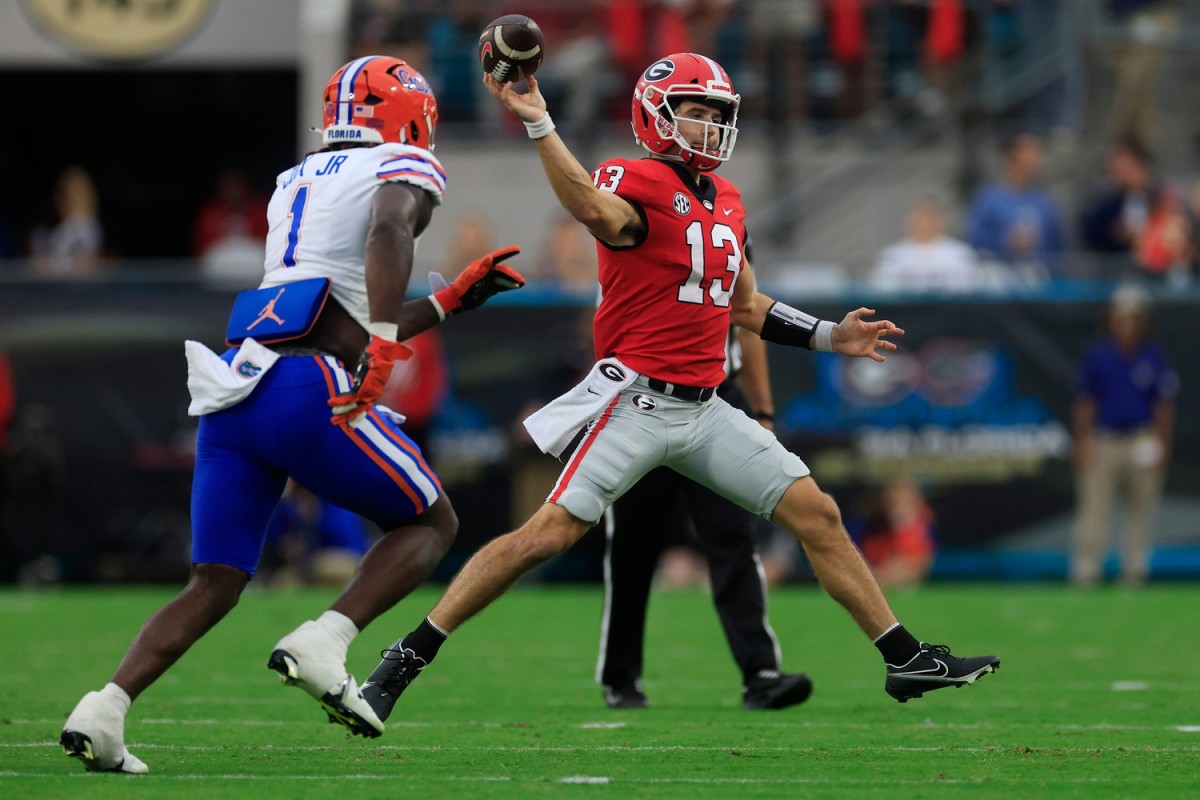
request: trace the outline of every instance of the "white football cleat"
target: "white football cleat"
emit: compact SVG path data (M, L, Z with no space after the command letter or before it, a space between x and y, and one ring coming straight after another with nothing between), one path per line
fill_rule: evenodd
M92 691L83 697L69 717L60 736L60 742L66 755L80 759L88 771L107 771L134 774L148 773L147 765L128 751L123 741L124 711L119 701L100 692Z
M336 637L310 619L279 641L269 658L268 667L278 672L282 683L302 688L319 702L328 715L330 723L341 724L353 734L361 735L365 738L376 738L384 732L385 726L364 698L353 676L347 672L344 662L345 646L337 641Z

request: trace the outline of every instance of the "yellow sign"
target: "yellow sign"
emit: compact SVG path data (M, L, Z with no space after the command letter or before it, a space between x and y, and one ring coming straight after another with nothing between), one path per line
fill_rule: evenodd
M214 0L22 0L21 4L37 28L49 38L73 50L90 55L116 59L140 58L161 53L180 43L200 28L207 19Z

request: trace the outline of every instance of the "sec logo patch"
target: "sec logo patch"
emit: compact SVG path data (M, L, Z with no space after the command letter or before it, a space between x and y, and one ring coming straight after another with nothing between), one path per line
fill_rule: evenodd
M681 192L677 192L674 197L673 202L673 207L678 215L685 216L691 212L691 203L689 198Z

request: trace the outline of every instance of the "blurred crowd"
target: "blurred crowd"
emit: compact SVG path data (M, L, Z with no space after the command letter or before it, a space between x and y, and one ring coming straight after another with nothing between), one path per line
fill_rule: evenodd
M855 131L895 130L913 119L934 121L929 142L938 147L937 131L952 130L973 155L963 175L944 175L944 192L910 196L906 226L874 261L851 276L881 290L958 293L1036 284L1054 276L1146 277L1181 284L1191 281L1200 252L1200 184L1191 161L1161 163L1154 155L1161 142L1158 81L1166 54L1179 33L1182 4L1174 0L1104 0L1093 5L1064 0L589 0L568 4L543 0L354 0L350 7L348 54L398 54L422 71L437 92L441 122L451 130L520 133L485 93L478 78L477 37L487 20L518 11L539 21L550 53L537 77L559 125L585 162L592 139L627 125L629 88L647 63L664 53L689 50L709 53L727 68L743 98L742 127L766 131L773 147L794 142L799 132L857 142ZM0 259L19 259L37 277L65 278L101 275L126 255L105 240L106 198L128 194L121 185L99 185L89 166L64 162L30 193L43 211L36 220L0 205ZM189 233L160 257L196 259L207 278L245 284L255 278L261 257L266 198L272 187L238 169L216 170L207 198L194 209ZM1108 50L1115 91L1101 124L1081 130L1087 77L1079 30L1093 18L1108 26L1119 45ZM591 283L590 247L573 227L548 218L541 227L550 230L533 276L572 288ZM1038 87L1006 102L995 100L1000 87L1026 82L1033 63L1055 65L1036 72ZM482 212L463 220L460 244L496 222ZM976 136L981 118L986 136Z

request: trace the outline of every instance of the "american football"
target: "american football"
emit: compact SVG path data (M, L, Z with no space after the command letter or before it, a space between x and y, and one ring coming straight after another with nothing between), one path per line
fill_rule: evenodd
M486 26L479 39L479 56L484 72L502 83L526 79L538 69L544 57L544 37L537 23L527 16L514 14L497 18Z

